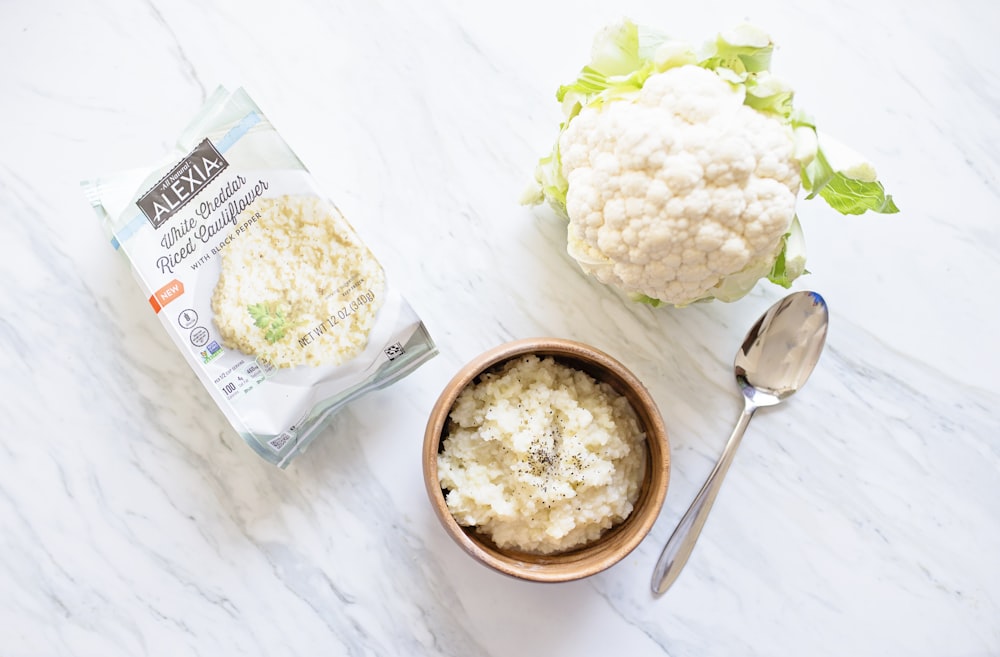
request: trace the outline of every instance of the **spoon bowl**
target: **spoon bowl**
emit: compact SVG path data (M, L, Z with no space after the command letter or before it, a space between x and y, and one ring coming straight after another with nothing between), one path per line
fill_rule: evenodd
M692 552L750 419L758 408L776 405L789 397L802 387L813 371L824 347L829 319L828 309L822 296L809 290L790 294L770 307L749 330L735 357L734 373L744 399L744 409L717 463L665 546L655 567L651 584L654 596L662 595L676 580Z
M804 385L811 374L824 347L828 321L828 310L824 300L818 293L806 291L790 294L775 304L761 316L749 331L735 357L734 368L737 382L745 396L750 396L758 407L774 405L790 396Z

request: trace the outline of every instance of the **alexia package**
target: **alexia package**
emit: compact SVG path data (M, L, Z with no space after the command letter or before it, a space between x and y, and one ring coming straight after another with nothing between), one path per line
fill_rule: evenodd
M332 415L352 399L402 378L436 353L436 348L420 319L388 281L381 266L332 202L318 190L309 172L245 92L218 89L178 140L177 150L156 167L84 181L84 190L109 234L114 247L125 254L154 311L207 390L242 438L262 457L282 468L304 451Z

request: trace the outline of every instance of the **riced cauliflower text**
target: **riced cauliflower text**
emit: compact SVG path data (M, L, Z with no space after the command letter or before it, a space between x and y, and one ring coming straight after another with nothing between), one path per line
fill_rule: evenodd
M472 526L489 535L497 546L542 554L553 554L584 546L629 516L638 497L646 466L645 438L636 414L626 398L587 374L551 359L528 355L510 361L498 372L483 375L459 395L450 413L449 429L438 458L439 477L449 510L460 525Z

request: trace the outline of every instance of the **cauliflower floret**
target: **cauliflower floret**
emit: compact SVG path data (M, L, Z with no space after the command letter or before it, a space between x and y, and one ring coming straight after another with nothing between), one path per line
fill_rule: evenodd
M566 200L569 252L587 273L632 295L641 295L682 306L705 297L726 297L726 278L766 275L793 223L800 177L792 129L779 120L744 105L743 91L702 67L685 65L650 76L635 98L584 107L563 132L559 143L563 173L568 183Z

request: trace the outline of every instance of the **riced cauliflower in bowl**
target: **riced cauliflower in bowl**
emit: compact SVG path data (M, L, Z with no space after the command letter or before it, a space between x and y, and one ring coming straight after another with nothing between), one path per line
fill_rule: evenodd
M585 373L550 358L529 354L507 361L499 371L484 373L462 391L451 410L449 423L438 459L439 478L451 513L462 526L472 526L489 535L499 547L548 554L565 551L595 540L606 530L626 519L632 511L643 478L646 457L643 431L628 400L606 383L600 383Z
M531 339L504 344L474 359L453 378L434 407L425 435L423 467L428 494L441 523L460 546L479 561L507 575L538 581L565 581L593 575L618 562L636 547L655 522L665 495L669 472L669 449L662 418L647 390L619 361L587 345L560 339Z

